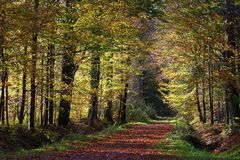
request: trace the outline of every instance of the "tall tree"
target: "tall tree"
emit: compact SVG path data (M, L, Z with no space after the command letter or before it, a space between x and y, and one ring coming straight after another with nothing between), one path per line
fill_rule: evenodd
M76 65L74 60L76 52L76 47L73 43L71 35L73 35L73 26L76 22L77 17L73 17L75 11L73 7L74 7L75 1L67 0L65 0L65 23L67 27L65 33L64 38L67 43L64 46L64 52L62 60L62 73L61 82L63 86L61 89L60 94L59 112L58 121L58 125L60 126L67 127L69 123L70 119L69 120L72 97L73 86L74 78L76 72L78 68L78 65Z
M36 99L36 77L37 67L36 69L37 62L38 38L38 34L39 30L38 26L39 6L39 0L34 0L33 4L34 8L34 15L33 19L34 23L33 28L32 41L32 45L31 47L32 51L31 68L32 66L31 73L31 99L30 112L30 116L29 129L32 130L35 128L35 117Z
M6 72L6 64L4 51L4 47L5 35L4 35L6 30L5 21L5 16L6 14L4 9L6 4L5 4L6 2L4 1L0 3L0 55L1 73L1 89L0 106L0 115L2 123L3 124L4 124L5 116L4 118L5 112L4 114L5 107L5 96Z
M49 96L49 124L51 125L53 124L54 110L54 62L55 64L54 56L55 48L53 44L52 44L48 46L49 52L49 62L50 60L49 65L49 93L50 91Z
M99 53L94 53L92 54L91 63L91 67L90 74L91 80L90 84L91 88L90 108L89 113L89 126L94 127L96 127L96 124L98 120L97 114L98 112L98 91L100 79L100 57Z
M120 123L123 124L127 123L127 119L126 115L127 109L127 105L128 91L129 87L128 89L129 85L127 81L125 84L125 85L123 93L123 97L121 99L121 106L122 104L121 109L121 114L120 118L121 116Z
M107 98L106 106L104 116L107 123L112 124L114 123L112 115L113 101L112 102L113 96L112 82L113 80L113 53L110 53L109 58L108 56L109 65L107 73L106 77L107 76L106 88L108 89L107 95L106 99Z
M26 102L27 86L27 65L25 62L23 65L23 69L22 74L23 72L22 79L22 92L21 103L19 115L19 124L22 124L24 119L24 115ZM24 47L24 54L27 55L27 47Z
M212 64L212 60L211 60L212 58L210 54L211 54L211 47L209 43L208 45L208 50L207 48L208 52L207 50L208 54L208 84L209 100L210 116L210 120L211 124L214 124L214 110L213 97L213 93L212 82L213 84L212 79L212 70L211 66Z

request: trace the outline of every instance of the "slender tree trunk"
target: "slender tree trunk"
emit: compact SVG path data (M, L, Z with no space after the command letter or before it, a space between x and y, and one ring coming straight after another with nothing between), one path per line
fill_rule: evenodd
M19 119L19 110L21 102L20 104L21 100L20 95L20 88L19 77L17 77L17 89L16 94L17 98L15 99L15 103L18 104L14 106L14 110L13 119L14 126L16 123L16 119L20 120Z
M226 105L225 103L226 109L226 122L229 126L230 122L229 111L229 103L228 105L229 101L227 97L226 96L225 101Z
M211 78L212 80L211 75L212 71L211 70L211 61L210 48L210 44L208 44L208 83L209 99L210 115L210 120L211 124L214 124L214 111L213 100L212 83Z
M229 101L229 97L226 97L225 102L226 100L226 106L225 104L226 108L226 116L227 124L231 126L232 124L233 126L233 119L232 115L233 117L232 112L232 104L230 100ZM227 92L226 95L228 94Z
M2 83L1 94L0 104L1 110L1 117L2 125L6 124L5 123L5 113L4 115L5 110L4 112L5 108L4 110L5 104L5 71L2 71L2 75L1 82Z
M8 84L8 73L6 70L5 75L6 73L5 77L6 89L6 99L5 103L6 115L6 123L8 127L9 125L9 119L8 104L9 97Z
M91 88L91 97L90 102L89 119L89 126L91 127L95 127L98 120L97 114L98 110L98 91L100 79L100 60L99 53L93 53L92 58L91 65L91 69L90 74L91 80L90 84Z
M19 119L19 124L22 124L24 119L25 105L26 98L26 94L27 90L26 91L27 83L26 85L27 81L27 64L24 64L22 81L22 97L20 110ZM25 47L25 55L27 52L27 47Z
M43 77L44 73L44 54L42 54L41 65L41 84L40 95L41 93L40 98L40 123L42 126L44 121L43 120L43 113L44 99L44 75Z
M32 130L35 128L35 116L36 100L36 60L37 56L36 58L37 48L37 35L34 35L33 38L32 55L32 62L31 79L31 93L30 110L30 118L29 129Z
M44 120L44 125L48 125L49 117L49 76L50 78L49 73L49 62L50 64L49 60L49 56L50 56L48 52L47 56L46 71L46 84L45 88L46 86L45 91L46 89L45 96L45 105Z
M117 122L120 123L121 117L121 113L123 103L122 105L122 103L123 99L122 101L123 97L123 95L122 92L119 96L119 106L118 115Z
M223 112L224 114L221 100L222 99L220 93L218 93L217 98L218 103L217 101L218 111L218 123L222 123L223 121ZM218 70L218 77L219 83L221 79L220 76L220 67Z
M98 114L97 112L99 119L102 115L102 109L103 95L103 84L101 80L100 79L99 84L99 91L100 93L98 95ZM101 79L101 77L99 78Z
M222 123L222 119L221 108L221 102L218 97L217 108L218 122L218 123Z
M0 107L0 120L2 120L2 124L4 124L4 109L5 103L4 105L5 101L4 102L5 94L4 96L5 88L5 65L4 48L4 32L5 26L4 28L5 20L5 13L3 10L2 13L0 15L0 58L1 80L1 90ZM5 7L4 1L3 4L1 7Z
M123 124L127 123L127 118L126 120L127 116L126 118L127 105L128 91L128 83L125 83L124 94L123 95L122 102L121 117L121 124Z
M207 119L206 114L206 108L205 95L205 80L203 76L202 81L202 98L203 112L203 123L206 123Z
M199 86L197 80L196 82L196 95L197 107L199 115L199 118L202 123L203 121L203 119L201 107L199 95Z
M54 107L54 62L55 64L54 59L54 55L55 49L54 45L49 45L49 55L50 59L49 66L50 67L49 72L50 72L49 75L49 93L50 91L49 96L50 96L49 101L49 124L52 125L53 123Z
M0 107L0 120L2 120L2 124L4 124L4 118L5 120L4 116L5 98L5 76L6 78L5 73L5 65L4 48L4 34L2 29L0 29L0 58L1 74L1 85L2 83L1 90ZM4 14L1 14L0 17L0 27L2 27L4 24L5 19Z
M34 6L35 22L34 31L32 37L32 63L31 68L32 66L31 75L31 93L30 110L30 117L29 128L30 130L34 130L35 126L35 117L36 99L36 74L37 68L36 70L37 56L38 38L38 33L37 28L38 28L37 24L38 18L38 14L39 0L34 0Z

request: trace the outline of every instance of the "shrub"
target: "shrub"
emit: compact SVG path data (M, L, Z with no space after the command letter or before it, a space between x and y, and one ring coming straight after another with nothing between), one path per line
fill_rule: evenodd
M142 100L138 101L128 104L127 114L128 120L133 121L142 121L150 118L154 118L156 116L156 112L153 106L149 104L147 104L143 101L145 100Z

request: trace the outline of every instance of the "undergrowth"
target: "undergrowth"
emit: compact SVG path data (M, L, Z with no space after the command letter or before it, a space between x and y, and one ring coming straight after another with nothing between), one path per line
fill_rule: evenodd
M140 101L136 101L129 104L128 107L127 113L128 121L141 121L149 119L155 119L156 117L156 111L152 105L148 104L143 100L138 100Z
M22 158L27 157L41 157L41 155L54 155L62 151L75 150L80 148L95 141L111 135L115 133L119 132L134 125L150 123L150 120L145 120L141 122L134 122L128 123L124 125L116 125L110 126L98 132L92 134L88 134L72 133L68 134L65 136L60 140L56 142L45 144L38 148L29 150L27 149L20 149L15 152L12 152L0 151L0 159L15 159L20 157Z
M227 160L240 160L240 148L239 146L222 153L218 154L216 154L212 153L200 146L196 147L196 146L195 142L193 142L195 135L195 134L191 126L185 121L181 119L176 119L175 124L176 128L174 132L171 133L164 139L156 145L156 148L162 152L168 155L171 155L178 158L186 160L212 160L216 159ZM191 139L188 137L192 137Z

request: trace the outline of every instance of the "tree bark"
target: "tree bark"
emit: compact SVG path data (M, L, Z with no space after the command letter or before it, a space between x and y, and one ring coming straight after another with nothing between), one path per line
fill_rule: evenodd
M119 106L118 115L117 122L120 123L121 117L122 103L123 95L122 92L119 96Z
M31 92L30 109L30 117L29 128L30 130L34 130L35 126L35 117L36 99L36 74L37 68L36 70L37 57L38 39L38 28L37 24L38 18L38 14L39 0L34 0L34 8L35 20L34 18L35 24L33 29L32 42L32 58L31 63L32 61L31 68L32 68L31 73Z
M8 81L8 73L9 72L5 71L5 81L6 85L5 83L6 89L6 96L5 103L6 117L6 125L9 126L9 119L8 104L9 96Z
M214 122L214 113L213 98L212 83L211 72L212 74L211 67L211 61L210 48L210 44L208 44L208 83L209 99L210 115L210 121L213 126Z
M27 64L25 64L27 63L23 64L23 70L22 85L22 97L20 110L19 117L19 124L22 124L24 119L25 106L26 96L26 92L27 92L26 88L27 84L26 85L27 81ZM27 53L27 47L25 47L25 56Z
M50 91L49 96L50 96L49 101L49 124L52 125L53 123L54 107L54 62L55 64L54 59L54 55L55 49L54 45L49 45L49 55L50 59L49 66L50 67L49 72L50 72L49 75L50 80L49 81L50 85L49 83L49 93Z
M45 96L45 105L44 120L44 125L48 125L49 117L49 76L50 78L49 73L49 51L47 55L46 70L46 80L45 91L46 89Z
M43 113L44 99L44 54L42 54L41 61L41 84L40 95L41 93L40 98L40 124L42 125L44 124Z
M4 30L2 29L4 25L5 21L5 18L3 13L1 16L0 14L0 28L1 26L0 31L0 57L1 73L1 85L2 83L1 90L0 107L0 120L1 120L3 125L4 125L4 121L5 119L4 115L5 99L5 82L6 74L5 76L6 71L5 66L4 47Z
M60 94L59 112L58 119L58 125L66 128L68 125L70 121L69 116L70 116L70 112L72 97L73 86L74 78L76 72L79 66L75 64L74 59L76 52L76 48L74 44L70 38L68 34L69 31L73 30L74 18L71 14L72 10L72 3L74 3L74 1L69 0L65 0L66 5L66 9L65 13L66 15L65 19L65 23L67 27L66 30L67 30L64 36L66 42L68 42L64 47L64 53L62 61L62 73L61 82L63 86L61 87Z
M123 94L122 102L121 117L121 122L119 123L123 124L127 123L126 110L127 112L127 104L128 92L128 88L129 84L127 83L125 83L124 93Z
M203 76L202 81L202 98L203 112L203 123L206 123L207 119L206 114L206 107L205 94L205 80Z
M107 102L105 111L104 116L106 122L110 124L113 124L114 123L112 115L112 110L113 104L112 99L113 95L112 86L113 72L113 68L112 59L113 55L112 53L108 60L110 63L107 73L107 81L106 88L110 90L108 91L107 96Z
M223 56L224 58L230 73L234 76L236 75L236 68L234 51L236 48L236 43L235 20L236 16L234 12L235 12L235 5L234 0L225 0L225 7L226 11L225 20L225 44L226 42L225 49ZM240 113L239 102L237 102L237 100L239 97L239 91L236 86L237 86L237 84L235 78L236 77L230 77L227 85L226 86L226 103L228 110L234 112L232 113L233 117L240 117Z
M63 85L61 88L60 95L59 112L58 121L58 125L66 128L68 125L70 121L69 116L70 116L70 112L72 97L73 84L74 80L75 73L78 67L75 65L74 60L75 52L73 48L71 49L67 48L69 49L66 49L66 52L63 57L62 64L62 76L61 81ZM70 53L67 53L67 51L70 51Z
M89 126L91 127L95 127L98 120L97 111L98 113L98 91L100 79L100 60L99 53L93 53L91 63L91 69L90 74L91 80L90 84L91 88L91 97L90 102L89 119Z
M5 71L3 68L1 82L2 83L1 94L0 105L1 109L0 107L1 111L1 117L2 125L6 124L5 123L5 116L4 111L5 113L4 109L5 111L4 107L5 109Z
M201 107L199 96L199 86L197 80L196 82L196 94L195 92L196 96L197 108L198 109L199 119L202 123L203 121L203 119Z

